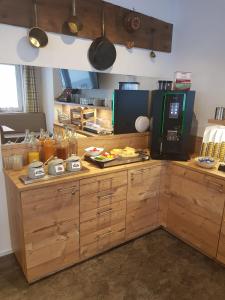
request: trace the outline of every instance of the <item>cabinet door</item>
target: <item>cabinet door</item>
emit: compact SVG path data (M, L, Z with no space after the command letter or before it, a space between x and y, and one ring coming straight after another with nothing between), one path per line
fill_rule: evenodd
M177 166L171 168L170 185L170 194L167 221L167 226L170 231L185 241L189 243L211 257L216 257L220 229L224 204L224 182L216 179L216 178Z
M156 165L148 168L136 169L128 171L128 184L127 205L126 228L126 239L129 239L138 236L155 228L159 225L158 220L158 204L160 181L161 165Z
M222 223L220 235L218 250L217 255L217 261L218 259L221 263L225 264L225 211L224 211Z
M72 264L79 260L79 183L68 183L61 185L56 185L45 188L22 192L21 196L22 200L22 207L24 222L24 232L25 250L27 270L27 278L30 281L40 278Z

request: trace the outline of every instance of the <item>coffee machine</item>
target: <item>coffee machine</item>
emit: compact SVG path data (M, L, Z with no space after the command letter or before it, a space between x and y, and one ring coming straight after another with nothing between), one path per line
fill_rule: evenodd
M155 159L178 160L185 161L189 159L190 145L190 135L192 120L194 103L195 93L194 91L170 91L156 90L152 92L152 121L151 144L150 148L151 150L151 157Z

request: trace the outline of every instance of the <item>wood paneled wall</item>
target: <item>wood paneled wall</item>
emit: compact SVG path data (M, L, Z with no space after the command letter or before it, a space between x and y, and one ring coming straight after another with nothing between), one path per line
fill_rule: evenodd
M130 10L99 0L76 0L76 11L83 25L83 29L78 33L78 37L94 39L101 35L102 21L102 9L103 3L105 8L105 23L106 35L113 43L120 44L125 44L129 41L134 41L134 46L139 48L152 49L165 52L171 52L173 24L171 24L140 13L137 14L141 17L141 28L137 31L133 33L128 33L123 24L125 16L130 12ZM66 22L72 13L72 0L37 0L38 21L38 25L46 31L66 34L70 35ZM0 23L31 28L34 23L34 17L33 0L22 0L18 1L12 0L0 0ZM154 37L152 37L152 32L154 32Z

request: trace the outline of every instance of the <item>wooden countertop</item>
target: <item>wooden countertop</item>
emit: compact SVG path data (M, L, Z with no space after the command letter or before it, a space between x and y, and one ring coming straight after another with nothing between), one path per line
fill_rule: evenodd
M133 163L129 164L112 167L101 169L90 163L85 161L81 161L86 170L75 173L71 173L71 175L56 177L52 179L29 184L27 186L20 181L19 176L27 174L27 167L24 167L23 170L19 171L8 170L4 170L4 173L16 187L19 191L23 191L30 190L36 188L47 187L45 186L53 185L59 183L67 182L75 180L75 181L86 178L101 175L107 174L120 171L126 170L143 167L146 167L154 165L160 165L164 164L164 161L156 160L149 160L149 161Z
M157 160L149 160L149 161L133 163L129 164L112 167L101 169L88 162L84 161L82 163L86 170L76 173L71 173L71 175L56 177L53 179L38 182L26 185L20 181L19 176L27 174L27 167L20 171L4 170L4 174L10 179L19 191L31 190L31 189L44 187L55 184L60 183L83 179L86 178L101 175L112 173L120 171L132 169L136 168L147 167L154 165L162 165L169 162ZM198 167L193 160L186 162L176 161L172 161L168 163L173 164L190 169L199 173L200 173L215 177L219 179L225 180L225 172L218 171L218 166L213 169L205 169Z
M217 164L215 168L211 169L205 169L200 167L195 164L194 159L191 160L187 162L176 161L170 162L173 164L187 168L197 172L200 173L215 177L219 179L225 180L225 172L219 171L218 170L219 163Z

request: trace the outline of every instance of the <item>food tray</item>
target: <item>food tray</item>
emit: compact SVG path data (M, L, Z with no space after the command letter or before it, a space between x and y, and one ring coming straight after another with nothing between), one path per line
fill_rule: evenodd
M96 161L96 160L88 156L86 156L83 158L87 161L91 162L101 168L105 168L110 167L127 164L138 162L145 161L150 159L150 155L145 153L146 152L141 152L140 151L139 156L127 158L121 157L118 156L116 159L110 161L104 162L100 161Z

